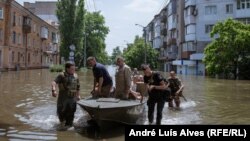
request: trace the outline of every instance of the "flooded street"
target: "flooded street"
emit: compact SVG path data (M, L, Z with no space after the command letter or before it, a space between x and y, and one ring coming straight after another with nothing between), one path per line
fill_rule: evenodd
M114 141L124 140L124 134L123 130L110 130L97 137L94 129L90 130L86 130L88 116L86 112L82 111L78 106L74 122L77 128L67 131L57 131L56 128L59 122L56 113L56 98L51 96L51 81L56 77L57 73L52 73L45 69L40 70L30 70L15 72L2 72L0 75L0 140L22 141L33 140L58 140L62 141L73 140L77 141L84 140L100 140L104 139ZM174 125L177 124L249 124L250 120L250 114L248 110L250 106L250 81L246 81L222 80L207 78L200 76L180 76L185 86L184 91L184 95L187 99L187 102L182 99L181 110L168 109L167 103L163 111L164 115L162 123ZM93 80L91 69L87 71L79 73L81 88L81 97L87 97L92 88ZM114 70L110 66L109 71L114 76ZM143 124L147 124L147 118L143 118Z

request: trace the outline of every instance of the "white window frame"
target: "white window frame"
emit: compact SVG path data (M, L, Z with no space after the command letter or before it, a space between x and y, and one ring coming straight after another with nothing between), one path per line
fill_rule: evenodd
M212 31L214 25L212 24L206 24L205 27L205 33L208 34Z
M233 4L226 4L226 14L232 14L233 12Z
M217 13L217 6L215 5L208 5L210 6L205 6L205 15L216 15Z

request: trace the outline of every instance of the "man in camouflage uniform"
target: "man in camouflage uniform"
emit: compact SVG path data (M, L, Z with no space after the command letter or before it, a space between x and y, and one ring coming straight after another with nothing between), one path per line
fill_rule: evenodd
M77 75L75 72L75 66L73 63L69 62L68 61L65 65L65 72L60 73L52 83L52 96L55 97L57 96L56 90L56 86L58 83L59 93L57 101L57 114L62 126L70 127L73 125L74 115L74 114L76 110L76 104L77 100L80 100L79 90L80 88L79 80Z
M180 106L180 98L182 95L182 93L184 86L181 82L181 80L177 77L176 76L175 72L173 71L170 72L170 77L168 78L169 86L171 90L171 94L169 102L169 107L173 107L173 100L174 100L176 107L179 108Z

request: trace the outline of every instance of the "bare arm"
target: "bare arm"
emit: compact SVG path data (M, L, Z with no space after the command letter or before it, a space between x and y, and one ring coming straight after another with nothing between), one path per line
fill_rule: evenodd
M98 87L98 92L100 93L102 88L103 82L103 77L101 77L99 78Z
M179 78L177 78L178 80L179 89L177 89L179 90L175 93L178 94L183 90L184 86Z
M78 78L77 81L77 90L76 94L77 100L80 100L81 99L80 94L80 83Z
M52 96L55 97L57 96L56 89L56 85L57 85L55 81L52 81L51 85L52 89Z

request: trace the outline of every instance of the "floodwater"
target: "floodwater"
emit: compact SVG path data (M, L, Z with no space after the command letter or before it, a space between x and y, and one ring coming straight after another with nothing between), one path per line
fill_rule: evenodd
M57 73L52 73L45 69L39 70L28 70L13 72L2 72L0 75L0 140L20 141L39 140L54 140L65 141L72 140L77 141L83 140L88 141L99 140L120 141L124 141L124 132L123 128L112 128L102 133L97 132L95 128L90 126L87 122L89 118L86 112L82 111L78 106L74 122L76 128L72 128L67 131L58 131L57 128L59 122L56 115L56 98L51 96L51 81L56 77ZM170 125L181 124L250 124L250 112L248 112L250 105L250 81L230 80L223 80L207 78L202 76L179 76L182 80L185 86L184 91L184 95L187 99L187 102L182 99L181 109L169 109L166 103L163 113L164 113L162 124ZM87 71L78 73L80 78L81 90L81 97L87 97L92 88L93 80L91 69ZM142 117L142 124L148 124L148 122L145 113L145 117ZM115 72L113 67L107 67L113 77Z

